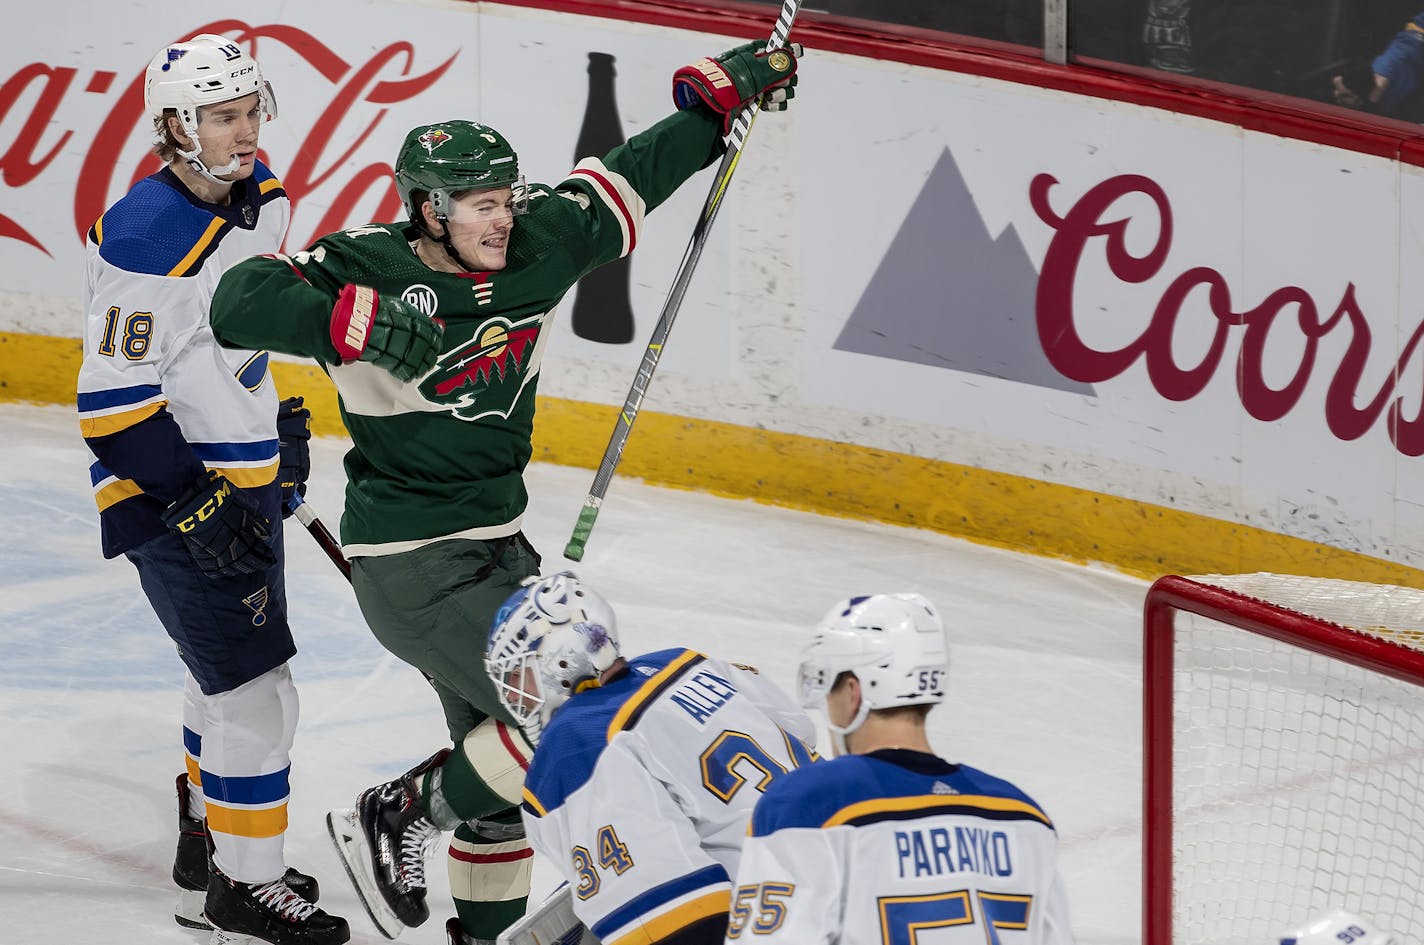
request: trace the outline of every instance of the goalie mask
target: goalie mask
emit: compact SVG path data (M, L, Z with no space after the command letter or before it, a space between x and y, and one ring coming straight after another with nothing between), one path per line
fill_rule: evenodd
M201 146L199 131L200 108L234 100L257 93L264 122L277 116L275 97L256 60L230 39L219 34L201 34L188 41L172 44L155 54L146 70L144 89L145 108L152 119L162 119L169 108L176 113L185 134L199 146L190 151L179 148L178 153L197 172L214 183L229 184L214 175L233 174L241 165L236 156L224 167L208 168L199 158Z
M394 169L396 184L406 210L412 220L423 226L420 210L421 194L428 194L435 215L443 224L454 211L457 196L466 191L512 188L511 213L522 214L527 210L527 188L519 169L517 155L507 140L493 128L470 121L455 120L415 128L408 133L397 156Z
M803 708L824 709L827 695L842 672L853 672L861 684L862 702L856 715L845 727L827 724L838 751L844 754L844 736L858 729L871 710L921 704L936 704L942 700L948 668L948 656L943 625L933 605L920 594L902 593L854 597L840 602L823 617L803 653L798 675L798 692Z
M578 690L596 684L601 674L613 665L619 654L614 613L606 600L583 585L571 572L562 572L540 579L532 579L509 597L496 613L487 648L486 669L493 680L500 700L535 746L549 717Z
M1336 909L1312 920L1296 931L1280 939L1280 945L1340 945L1344 943L1351 945L1393 945L1395 940L1392 935L1357 916L1340 909Z

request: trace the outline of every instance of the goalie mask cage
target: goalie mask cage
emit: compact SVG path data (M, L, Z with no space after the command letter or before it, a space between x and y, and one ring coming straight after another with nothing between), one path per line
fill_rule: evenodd
M1424 592L1401 587L1270 574L1160 578L1147 592L1144 607L1144 828L1143 923L1144 945L1273 945L1285 933L1329 908L1345 908L1400 936L1417 936L1424 927L1424 688Z

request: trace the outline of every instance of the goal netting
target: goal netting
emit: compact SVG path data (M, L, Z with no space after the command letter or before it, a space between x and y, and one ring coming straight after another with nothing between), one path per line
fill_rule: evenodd
M1424 592L1402 587L1269 574L1161 578L1148 592L1144 610L1144 940L1152 945L1274 945L1282 934L1330 908L1346 908L1407 939L1424 928L1424 688Z

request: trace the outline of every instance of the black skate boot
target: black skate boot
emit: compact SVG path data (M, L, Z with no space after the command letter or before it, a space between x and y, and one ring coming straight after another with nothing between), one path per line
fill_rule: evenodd
M419 776L443 763L450 751L446 748L399 778L360 793L354 809L330 811L327 817L329 832L366 911L380 932L394 940L404 928L420 926L430 917L426 899L425 859L442 834L431 820L419 788Z
M179 832L172 874L173 880L181 892L174 916L177 923L188 928L209 930L210 926L203 916L208 880L210 852L204 822L188 815L189 788L187 774L180 774L177 779ZM312 903L318 901L319 887L316 879L289 867L284 878L293 892Z
M497 945L496 941L476 939L466 934L458 917L451 917L446 924L446 933L447 945ZM577 938L570 943L562 941L552 942L548 945L578 945Z
M214 931L209 945L342 945L350 940L350 929L345 919L329 915L295 893L282 878L257 885L234 881L210 863L208 890L205 903L204 916Z

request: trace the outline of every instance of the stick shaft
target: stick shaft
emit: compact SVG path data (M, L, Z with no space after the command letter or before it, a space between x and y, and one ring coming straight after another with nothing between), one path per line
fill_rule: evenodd
M331 533L298 492L287 503L288 507L311 535L329 558L350 582L351 576L351 564L344 556L339 542Z
M621 457L689 284L742 153L745 142L760 108L759 99L753 99L735 116L727 147L675 278L631 385L564 553L567 559L579 561ZM770 50L784 47L802 0L785 0L766 48Z

